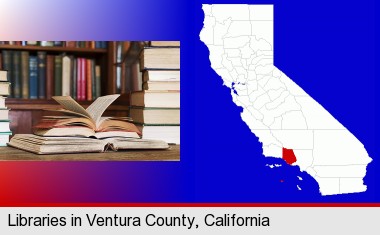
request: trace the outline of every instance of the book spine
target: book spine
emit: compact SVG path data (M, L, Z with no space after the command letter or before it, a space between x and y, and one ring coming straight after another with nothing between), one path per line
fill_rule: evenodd
M7 75L7 79L11 84L13 83L12 68L12 52L7 50L3 50L2 53L2 60L3 64L2 64L3 69L8 71ZM12 96L13 95L11 91L11 98Z
M13 97L16 98L21 98L21 52L19 51L14 51L13 54L13 84L12 82L13 90Z
M2 58L2 54L0 51L0 70L3 70L3 63Z
M27 45L33 46L37 46L38 45L38 41L27 41Z
M54 56L52 55L47 55L47 59L46 66L47 70L46 77L46 98L48 99L52 99L54 88Z
M95 72L96 74L95 67L95 60L91 60L91 72L92 88L92 99L95 100L96 96L96 76Z
M72 56L71 71L71 90L72 98L76 100L77 98L78 100L77 93L77 59L73 57Z
M37 51L38 65L38 82L39 86L38 93L38 97L41 99L45 99L46 97L46 52L39 51L38 53Z
M24 99L28 99L29 97L29 52L25 51L22 51L21 54L21 76L22 94L22 98Z
M81 77L81 58L77 58L76 63L77 61L77 77L76 75L77 79L76 78L77 82L77 87L76 92L77 96L77 100L82 100L81 89L81 82L82 84Z
M76 41L66 41L66 47L76 47Z
M95 66L96 86L96 95L95 97L97 98L101 96L101 67L98 65Z
M55 87L55 93L54 91L55 96L61 96L62 94L62 56L60 55L56 55L58 56L55 56L54 76L55 77L54 81Z
M102 45L102 41L95 41L95 48L103 48Z
M37 99L38 97L38 67L37 56L30 56L29 59L29 93L30 99Z
M92 85L93 87L92 80L92 68L91 61L90 59L86 59L86 72L87 88L87 92L86 90L87 97L86 97L88 101L91 101L92 99Z
M69 56L64 56L62 60L62 95L64 96L68 96L72 95L70 93L71 84L70 86L70 73L71 61Z
M81 92L82 100L86 100L87 96L86 91L87 87L86 86L87 81L86 72L86 60L87 59L83 58L81 60L81 79L82 77L81 84Z
M54 46L58 47L62 47L63 45L63 41L55 41L53 42Z

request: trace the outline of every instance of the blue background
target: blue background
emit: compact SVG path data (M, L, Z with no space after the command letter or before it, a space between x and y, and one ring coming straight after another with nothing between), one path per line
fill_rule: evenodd
M192 6L194 20L188 21L190 32L182 40L182 68L187 71L182 73L182 91L189 89L194 90L193 97L184 92L182 96L184 110L182 117L185 121L182 129L183 143L195 141L196 201L226 201L297 202L332 201L379 201L378 165L377 160L379 153L376 143L376 133L379 129L376 119L378 113L377 102L379 94L375 94L378 86L377 76L375 42L375 1L364 1L354 4L337 1L280 1L241 1L241 3L274 3L275 65L285 73L328 110L364 144L373 161L368 167L365 182L369 187L366 193L322 197L318 194L318 184L305 173L300 173L298 167L287 166L282 160L263 158L261 145L240 117L241 110L232 101L229 88L222 86L222 80L210 67L207 47L197 38L202 25L204 15L199 2ZM268 163L283 163L283 167L271 169L264 165ZM187 134L190 130L195 130L194 137ZM194 119L194 123L187 125L188 118ZM297 183L304 190L300 191L296 188ZM299 182L297 175L305 179ZM183 159L188 156L182 152Z

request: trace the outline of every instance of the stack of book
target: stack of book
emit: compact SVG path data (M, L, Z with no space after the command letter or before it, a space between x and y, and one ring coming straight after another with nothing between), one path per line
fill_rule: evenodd
M9 119L9 111L6 106L5 103L5 97L9 95L10 85L9 81L8 80L8 73L9 72L0 70L0 146L6 146L6 145L9 141L9 136L11 135Z
M151 139L162 140L169 143L180 144L180 41L151 41L148 46L143 49L140 55L140 65L143 75L143 80L142 91L132 92L131 99L130 116L141 132L144 139Z
M97 65L94 59L82 58L77 58L73 56L63 55L50 55L43 51L39 51L36 53L25 51L2 50L0 58L0 67L9 71L9 80L12 84L11 94L11 98L35 99L51 99L53 95L58 96L62 95L71 96L75 99L80 101L85 100L94 100L101 95L101 66Z

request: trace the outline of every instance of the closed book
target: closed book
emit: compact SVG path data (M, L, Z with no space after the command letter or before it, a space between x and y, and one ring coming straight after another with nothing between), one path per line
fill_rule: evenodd
M27 45L32 46L37 46L38 45L38 41L27 41Z
M2 70L0 70L0 82L6 81L7 83L8 79L8 71Z
M50 46L48 47L54 46L54 45L53 41L40 41L40 46Z
M46 66L46 98L48 99L52 99L52 97L54 94L54 56L52 55L47 55Z
M0 85L0 96L9 96L10 94L10 83L8 82L1 82Z
M130 107L130 116L132 119L134 123L154 125L179 125L180 123L180 109L178 108L153 108L139 107L134 106Z
M21 54L21 68L22 94L22 98L24 99L28 99L29 97L29 52L25 51L22 51Z
M180 45L180 41L150 41L150 46L155 47L153 46L164 47L179 47Z
M10 132L0 132L0 146L7 146L8 141L9 143L10 135L12 135L12 133Z
M165 91L176 90L180 90L180 82L178 81L162 81L158 82L152 81L148 81L143 84L143 88L144 90L159 91Z
M0 96L0 109L5 108L6 108L5 101L6 98L4 96Z
M82 77L81 68L82 68L81 63L81 58L77 58L76 60L77 68L77 77L76 81L77 85L76 92L77 100L80 101L82 100L82 93L81 95L82 87L81 89L82 85L82 80L81 75Z
M164 141L171 144L180 144L180 126L170 126L150 125L136 125L142 134L142 138L145 139L159 140Z
M70 76L71 80L71 92L73 99L77 100L77 59L73 57L71 59L71 72Z
M130 102L131 106L155 107L160 108L179 108L180 106L180 92L178 91L140 91L136 92L132 92L131 95L131 100Z
M91 101L92 99L92 85L93 87L92 68L91 61L90 59L86 59L86 86L87 84L86 91L87 97L86 97L88 101Z
M5 108L0 108L0 120L9 120L9 109Z
M62 59L62 95L65 96L70 96L71 94L70 89L71 91L71 75L70 77L71 71L70 73L71 65L71 60L69 56L64 56Z
M102 41L95 41L95 48L99 48L97 49L102 48Z
M10 121L8 120L0 120L0 131L1 133L6 132L10 132Z
M37 56L29 56L29 98L32 99L37 99L38 97L38 67Z
M165 47L147 47L143 49L140 55L140 60L141 68L142 70L149 69L162 69L160 70L180 69L180 48L174 48L176 47L171 48Z
M13 97L16 98L21 98L22 94L21 87L21 52L19 51L13 51L12 65L13 73L12 72L13 78L12 87L13 93Z
M63 46L63 41L53 41L54 46L61 47Z
M46 52L40 51L38 53L37 51L38 65L38 83L39 87L38 92L38 97L41 99L45 99L46 97Z
M62 57L61 55L57 55L56 57L55 55L54 68L54 80L55 90L54 94L55 96L59 96L62 95Z
M2 54L3 69L7 71L7 80L12 83L13 82L12 77L12 51L4 50L3 49Z
M95 100L96 96L96 77L95 60L91 60L91 72L92 88L92 99Z
M65 45L66 43L66 47L76 47L76 41L66 41Z
M4 69L3 68L2 55L0 50L0 70Z
M95 78L96 84L96 96L95 96L96 98L101 96L101 69L100 65L96 65L95 68L95 74L96 80Z
M87 80L86 73L87 69L86 67L87 65L86 60L85 58L81 58L81 94L82 100L87 100L87 93L86 95L87 87Z
M145 70L143 73L143 80L144 82L153 81L180 81L180 70Z

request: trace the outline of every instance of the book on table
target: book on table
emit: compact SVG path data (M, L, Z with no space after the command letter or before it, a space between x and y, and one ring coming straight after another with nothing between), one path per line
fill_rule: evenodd
M59 116L44 116L41 121L34 128L34 135L28 134L19 134L14 136L8 145L39 154L66 153L91 152L102 152L107 150L130 149L166 149L169 147L167 143L163 141L140 139L141 131L132 123L130 118L116 117L102 117L103 113L111 103L117 99L120 95L110 95L97 98L86 110L69 96L54 96L53 98L64 108L56 110L49 110L58 112L64 115Z

